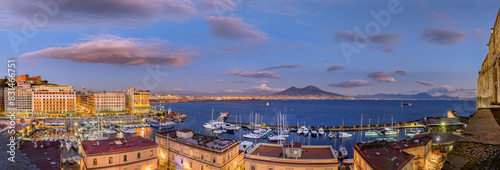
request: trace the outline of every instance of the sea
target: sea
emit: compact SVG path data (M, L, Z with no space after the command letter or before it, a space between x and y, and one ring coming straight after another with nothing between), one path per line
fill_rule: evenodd
M217 118L220 112L225 112L229 113L227 120L229 122L242 122L244 123L255 122L256 116L259 123L272 124L277 124L278 114L286 115L286 121L288 125L297 125L310 127L321 126L342 126L343 122L345 126L364 125L391 124L391 119L395 122L402 122L418 120L427 117L446 117L448 110L456 111L458 116L468 117L474 113L476 109L476 100L454 100L450 101L442 100L334 100L272 100L270 101L226 101L204 102L167 103L151 105L153 107L163 106L167 109L169 108L174 112L186 114L187 116L184 122L177 123L173 129L191 129L200 134L217 136L221 138L250 141L255 143L264 142L272 143L265 139L249 139L243 138L244 134L250 133L250 131L242 129L232 134L212 134L212 132L203 128L203 124L211 120L213 111L213 119ZM327 135L314 137L310 135L306 136L301 135L291 132L287 141L301 142L305 145L329 145L338 150L339 146L342 145L349 149L349 158L353 156L353 147L356 142L361 142L372 141L383 136L371 138L364 137L363 132L348 132L353 134L352 138L341 139L337 138L333 139L329 139ZM154 140L154 135L160 129L151 128L136 128L138 134L112 134L109 138L118 138L132 136L139 136L148 137ZM406 138L406 133L411 129L399 129L399 135L393 138L402 139ZM411 103L411 106L401 106L401 102L406 103ZM72 155L77 153L68 153L63 155Z

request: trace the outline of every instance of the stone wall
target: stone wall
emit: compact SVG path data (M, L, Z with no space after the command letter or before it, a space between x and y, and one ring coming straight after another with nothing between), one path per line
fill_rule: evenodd
M478 81L478 89L477 108L485 108L500 107L500 70L500 18L498 15L494 26L491 30L491 36L488 44L489 51L481 67L481 70L477 73L479 74Z

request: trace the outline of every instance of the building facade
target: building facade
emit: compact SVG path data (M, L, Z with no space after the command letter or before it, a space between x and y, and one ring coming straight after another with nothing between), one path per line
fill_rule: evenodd
M134 136L136 137L120 138L103 140L81 141L83 150L82 157L82 162L80 165L80 169L89 170L153 170L157 169L157 164L158 160L157 155L157 149L158 145L154 142L139 136Z
M126 96L125 98L125 93L115 92L105 92L105 91L101 93L93 93L89 98L89 109L90 109L92 113L96 113L98 111L103 114L109 115L113 115L122 114L126 112L126 106L125 108L126 102L125 103Z
M76 94L74 89L70 86L47 86L43 85L41 86L34 86L32 89L33 93L32 97L33 101L32 103L33 113L38 116L53 117L75 116Z
M264 143L260 143L245 155L245 169L248 170L337 170L340 164L333 149L330 145L326 145L322 146L318 145L303 145L300 143L274 144Z
M208 170L238 170L242 169L244 153L239 150L239 141L227 139L222 139L215 137L195 134L193 130L184 129L180 130L174 130L155 133L156 141L158 145L159 165L160 168L165 168L170 170L185 169Z
M149 113L150 109L150 105L149 100L150 94L148 90L143 90L135 89L131 87L124 91L125 92L126 100L126 107L130 114L142 115L147 114Z
M9 112L11 111L16 113L16 117L28 117L35 116L37 115L33 115L32 94L32 89L30 84L17 84L19 85L13 88L15 89L11 91L9 87L5 87L3 91L4 91L3 100L4 102L5 112ZM15 93L13 94L16 100L8 100L9 97L12 97L12 94L8 94L11 92Z
M407 139L399 141L393 143L393 148L398 149L410 154L414 155L413 168L421 170L428 169L428 164L431 160L432 156L432 138L429 132L424 134L420 134L416 136L415 136L411 139Z
M499 82L500 78L500 24L500 12L497 16L494 26L491 30L491 35L489 41L487 45L489 49L488 53L484 61L481 66L481 70L477 73L479 74L478 81L478 89L477 108L483 108L500 107L500 92L499 94L500 86Z

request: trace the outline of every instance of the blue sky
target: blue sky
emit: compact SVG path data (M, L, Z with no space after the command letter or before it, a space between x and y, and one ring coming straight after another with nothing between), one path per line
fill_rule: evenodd
M413 94L423 92L439 95L443 94L462 97L475 97L477 92L477 73L488 51L487 45L500 5L500 1L384 1L380 0L360 1L328 1L324 0L302 1L182 0L97 0L79 1L75 0L45 1L48 6L35 1L25 0L15 1L1 0L4 6L0 8L1 47L3 63L12 56L17 58L18 74L39 75L50 82L95 90L120 91L128 87L146 88L153 92L170 93L186 95L192 94L215 95L269 94L292 86L301 87L313 85L325 90L346 95L389 93ZM370 13L390 14L390 21L385 14L379 20ZM343 49L356 51L349 55Z

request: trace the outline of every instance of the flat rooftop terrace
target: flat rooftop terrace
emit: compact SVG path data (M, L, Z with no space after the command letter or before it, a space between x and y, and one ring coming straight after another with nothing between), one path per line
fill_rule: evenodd
M236 146L239 141L238 140L226 139L198 134L194 134L192 137L188 138L183 138L176 136L176 131L185 132L195 132L192 130L186 129L183 129L179 130L174 130L155 133L158 135L165 137L170 137L170 139L179 142L183 143L200 147L206 149L210 149L216 151L222 152L226 149Z
M137 149L157 146L158 145L154 142L139 136L135 136L133 137L121 138L101 140L86 140L81 142L83 148L85 153L88 154L96 154L116 152L120 152Z
M333 154L333 152L330 146L324 145L326 146L312 146L302 145L302 152L301 157L297 158L298 159L337 159ZM249 153L250 155L271 157L276 158L280 158L280 155L281 157L283 152L283 148L281 145L273 144L266 144L262 143L256 147L253 151L254 152Z

